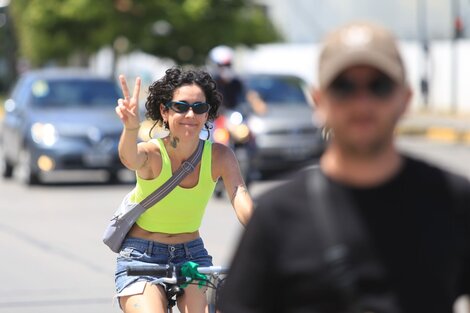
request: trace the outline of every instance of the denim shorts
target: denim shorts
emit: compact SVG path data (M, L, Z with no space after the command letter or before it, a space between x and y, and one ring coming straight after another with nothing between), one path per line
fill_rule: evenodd
M170 245L138 238L126 238L122 246L119 254L117 258L117 263L115 275L115 283L117 296L138 294L142 292L146 282L153 280L155 277L145 276L127 276L126 269L129 265L150 264L162 264L181 265L186 262L191 261L196 263L200 266L212 266L212 258L208 253L204 246L203 240L200 238L184 243ZM140 285L135 288L129 288L133 285ZM133 284L138 282L140 284Z

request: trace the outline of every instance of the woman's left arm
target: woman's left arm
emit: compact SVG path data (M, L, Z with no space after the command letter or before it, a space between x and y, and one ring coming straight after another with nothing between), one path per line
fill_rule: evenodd
M225 189L238 218L243 225L246 225L251 216L253 209L253 202L241 174L238 162L234 153L230 148L220 144L215 144L218 156L216 165L219 171L221 177L224 183Z

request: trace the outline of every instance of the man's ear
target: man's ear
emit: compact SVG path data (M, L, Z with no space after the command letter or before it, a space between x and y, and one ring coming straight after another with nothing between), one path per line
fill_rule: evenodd
M320 125L324 125L326 120L325 110L324 103L324 98L323 100L324 95L322 91L321 90L316 88L312 88L311 91L313 101L313 105L315 112L314 116L315 120L315 122L319 124Z
M405 88L403 97L402 101L402 105L401 109L400 116L401 117L406 114L407 111L410 105L413 94L413 92L411 88L407 85Z
M316 109L318 106L319 101L321 101L321 96L320 92L317 88L313 87L311 89L311 93L313 101L313 105Z

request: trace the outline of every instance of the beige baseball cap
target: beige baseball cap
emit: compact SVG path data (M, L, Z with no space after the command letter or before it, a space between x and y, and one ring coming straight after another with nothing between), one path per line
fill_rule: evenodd
M341 73L348 68L358 65L366 65L374 67L383 72L393 79L398 83L404 83L406 78L405 70L401 56L397 46L396 40L393 34L382 26L368 22L355 22L346 25L330 33L324 40L324 45L319 58L318 76L320 88L326 88Z

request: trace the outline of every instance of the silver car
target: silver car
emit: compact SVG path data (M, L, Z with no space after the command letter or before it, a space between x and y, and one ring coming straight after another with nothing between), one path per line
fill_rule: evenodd
M122 124L116 115L114 110L117 100L120 96L119 90L114 80L97 76L81 70L59 69L48 69L28 72L19 79L5 105L5 115L1 124L0 139L0 173L5 178L11 178L16 167L22 181L28 185L42 183L43 173L59 170L104 170L109 172L109 182L118 180L118 171L123 168L118 156L117 147L122 128Z
M301 166L319 157L324 149L325 143L321 135L321 131L314 121L314 111L305 81L298 77L287 75L257 74L244 77L244 83L246 90L247 103L250 108L247 117L247 123L253 137L255 147L251 157L252 162L251 168L262 172L284 170Z

